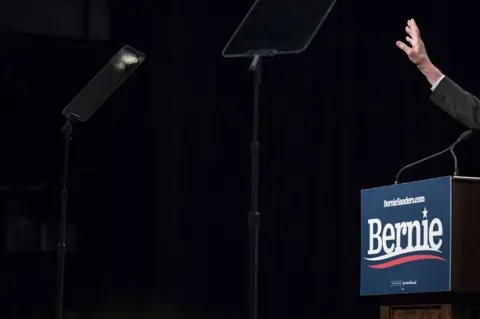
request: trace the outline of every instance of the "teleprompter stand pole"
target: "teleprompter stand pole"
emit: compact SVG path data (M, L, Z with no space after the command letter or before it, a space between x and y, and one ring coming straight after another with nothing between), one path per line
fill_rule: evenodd
M62 319L63 315L64 278L65 268L66 244L67 218L67 193L68 195L67 186L68 171L69 159L69 150L72 132L72 124L75 120L75 116L68 116L66 122L62 128L65 137L64 142L64 163L62 180L61 201L60 231L59 242L57 252L58 257L57 262L57 295L55 311L55 319Z
M65 136L64 163L62 180L61 201L60 234L59 243L57 251L58 256L57 275L57 292L55 308L55 319L62 319L63 312L65 261L67 246L67 199L68 195L67 186L67 182L69 162L69 150L72 132L72 125L77 122L86 122L97 110L134 71L141 65L147 56L143 53L129 46L124 46L115 54L103 68L70 102L61 113L67 118L62 130Z
M327 0L320 2L314 6L300 2L291 10L284 11L285 1L262 1L256 0L223 49L222 56L226 58L251 58L250 70L254 72L254 91L253 140L251 144L251 205L248 217L250 239L249 264L250 268L249 279L249 319L258 319L259 301L258 285L259 253L259 239L260 217L258 210L258 196L259 188L258 184L259 168L259 144L258 140L259 128L259 94L261 81L262 63L266 57L273 57L277 55L293 55L305 51L308 47L337 0ZM289 20L310 26L307 28L289 28ZM299 14L307 8L312 15L307 16ZM276 34L286 36L271 37L272 32ZM290 0L289 5L297 2Z
M250 69L254 74L253 128L253 139L251 143L251 205L248 219L250 234L250 289L249 312L249 319L258 319L258 279L259 257L259 237L260 215L258 211L259 172L259 105L261 77L261 55L253 55L253 59L250 65Z

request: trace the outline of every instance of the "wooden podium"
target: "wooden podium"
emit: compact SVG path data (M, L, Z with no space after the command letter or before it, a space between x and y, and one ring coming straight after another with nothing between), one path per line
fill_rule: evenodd
M439 178L376 188L362 191L362 233L361 296L375 296L380 304L380 319L480 319L480 178L466 177L443 177ZM419 213L427 211L423 216Z
M380 318L383 319L409 319L420 318L425 319L429 319L452 318L452 309L451 305L447 304L443 304L439 305L428 305L406 306L394 307L396 306L382 306Z

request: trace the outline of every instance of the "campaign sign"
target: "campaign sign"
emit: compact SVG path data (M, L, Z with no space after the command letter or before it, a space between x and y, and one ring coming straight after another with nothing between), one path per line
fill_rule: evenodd
M360 295L376 295L410 293L422 293L450 291L451 251L451 176L364 190L361 193L361 268Z

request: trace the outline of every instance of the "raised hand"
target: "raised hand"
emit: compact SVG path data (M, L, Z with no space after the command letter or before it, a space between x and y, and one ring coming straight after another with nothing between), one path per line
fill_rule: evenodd
M409 19L407 25L405 29L408 35L405 40L410 44L408 45L401 41L396 42L397 47L404 51L412 62L419 67L423 67L421 66L430 63L428 55L424 44L422 40L420 35L420 31L414 19Z

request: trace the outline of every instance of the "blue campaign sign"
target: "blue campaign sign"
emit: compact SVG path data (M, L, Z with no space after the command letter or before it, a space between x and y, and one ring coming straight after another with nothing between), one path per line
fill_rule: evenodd
M450 291L451 253L451 212L452 208L451 197L451 176L364 190L361 193L361 266L360 295L375 295L409 293L421 293Z

